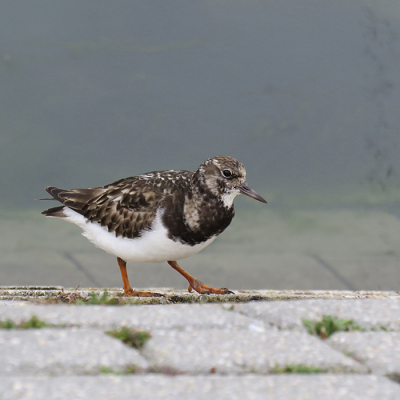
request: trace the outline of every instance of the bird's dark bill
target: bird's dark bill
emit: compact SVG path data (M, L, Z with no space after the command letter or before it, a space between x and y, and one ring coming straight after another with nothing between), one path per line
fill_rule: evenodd
M241 185L240 184L239 189L240 193L244 194L261 202L266 203L268 202L265 199L252 189L245 183Z

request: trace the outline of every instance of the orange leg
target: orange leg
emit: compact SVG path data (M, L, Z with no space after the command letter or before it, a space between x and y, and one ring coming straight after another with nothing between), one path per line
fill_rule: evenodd
M148 292L135 291L131 288L128 277L126 267L126 262L120 258L118 257L117 256L117 261L120 268L122 278L123 282L123 287L125 295L130 297L134 296L139 297L163 297L163 295L158 293Z
M179 266L176 261L168 261L168 264L178 272L184 277L186 278L189 283L188 291L190 292L193 290L201 294L212 294L210 293L219 294L235 294L227 288L215 288L208 286L204 284L200 281L196 279Z

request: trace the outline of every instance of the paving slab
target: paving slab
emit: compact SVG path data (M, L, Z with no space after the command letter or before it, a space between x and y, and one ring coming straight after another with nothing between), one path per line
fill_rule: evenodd
M247 330L264 326L263 322L241 314L224 310L220 304L175 304L166 306L160 305L147 306L141 305L108 306L94 305L85 305L79 306L59 304L55 305L40 305L21 302L0 303L0 320L9 319L17 323L23 322L35 316L49 324L71 327L89 327L107 330L125 326L140 330L171 329L187 329L210 328Z
M399 258L398 245L400 238L400 220L394 215L386 211L353 209L333 209L293 210L263 212L261 218L265 217L265 228L262 235L257 232L260 228L256 223L259 219L255 219L252 227L246 220L242 220L243 229L237 229L229 234L238 236L238 244L243 239L246 243L250 242L253 250L260 250L262 246L270 252L310 254L317 254L322 257L342 255L351 258L358 255L383 255L392 254ZM370 282L374 281L380 274L377 268ZM312 279L312 277L304 277L304 279Z
M271 373L276 368L283 368L289 365L298 364L319 368L321 371L366 373L367 369L356 361L334 350L315 337L303 332L256 331L258 330L238 331L201 329L194 331L151 331L152 337L143 347L142 353L154 369L162 371L169 370L179 373L206 374L211 372L223 374L256 373Z
M97 400L125 400L129 398L137 400L207 400L211 399L228 400L309 400L321 399L326 400L398 400L400 396L400 386L384 377L371 375L278 375L266 376L254 375L232 376L167 376L159 374L150 375L63 377L26 377L0 378L1 400L30 399L52 399L63 400L95 398Z
M60 269L65 277L62 281L64 285L75 286L84 281L85 275L80 271L62 254L46 249L31 249L11 253L6 251L2 251L0 261L0 279L3 284L8 284L30 285L34 284L49 285L53 285L59 282L59 277Z
M360 361L369 367L373 373L390 376L400 382L400 332L340 332L331 336L326 342L336 349L343 352Z
M399 264L400 260L398 252L391 251L387 250L385 253L379 253L367 254L363 253L346 256L341 253L333 255L321 255L322 260L333 269L339 272L344 280L351 283L353 289L358 290L362 289L367 290L398 290L400 287L400 275ZM370 279L373 275L374 279Z
M298 252L292 252L276 253L272 251L265 252L266 244L262 247L263 251L257 250L253 251L239 243L232 249L232 244L223 247L218 254L211 250L200 253L201 259L197 261L198 256L194 257L192 262L197 262L197 268L192 268L190 273L205 283L212 284L212 286L234 288L239 284L241 288L262 289L266 288L306 290L314 289L327 290L331 289L344 290L352 288L347 286L328 270L322 267L318 261L308 254L302 254ZM305 277L312 277L312 279L305 279Z
M129 348L120 341L102 332L91 329L48 329L14 330L0 330L0 352L1 356L0 375L65 375L98 374L105 369L122 372L128 369L143 370L148 369L148 364L136 349Z
M253 302L245 304L234 304L234 310L250 317L263 320L266 323L281 329L291 329L304 330L302 318L315 320L320 318L324 315L334 315L340 318L347 319L352 319L359 325L367 330L384 328L388 330L393 330L400 331L400 299L396 298L390 299L358 299L328 300L330 299L316 300L312 299L275 302Z

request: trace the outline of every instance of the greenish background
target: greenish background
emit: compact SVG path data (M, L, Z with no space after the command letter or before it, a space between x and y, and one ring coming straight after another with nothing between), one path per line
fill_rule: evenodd
M68 188L101 186L123 177L159 169L195 169L206 158L219 154L233 155L246 165L249 184L269 201L267 206L242 197L235 200L237 212L234 223L211 247L181 264L208 284L233 288L370 289L398 289L400 282L399 220L400 146L400 6L397 1L347 0L324 2L313 0L288 0L284 2L255 0L179 1L59 1L37 0L0 3L0 235L0 285L55 284L67 286L122 286L115 260L85 241L75 227L39 216L46 204L33 201L44 196L44 186L51 185ZM185 283L166 265L129 265L132 285L184 287Z

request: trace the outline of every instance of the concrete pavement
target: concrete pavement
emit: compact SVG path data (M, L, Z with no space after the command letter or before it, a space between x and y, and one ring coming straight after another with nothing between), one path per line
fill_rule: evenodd
M214 296L214 303L191 303L191 295L178 291L166 291L165 304L92 305L43 304L54 296L45 296L46 290L25 290L31 301L0 300L0 321L13 321L16 325L35 317L49 326L39 329L0 329L0 399L65 399L94 397L98 399L177 399L267 399L271 400L334 399L359 400L386 399L391 400L400 399L400 297L399 292L327 292L324 299L318 297L322 292L284 292L258 291L239 293L229 301L229 296ZM302 320L320 321L323 315L342 321L352 320L351 331L339 331L324 339L309 333ZM106 333L123 327L149 333L150 337L141 348L132 348ZM255 297L267 299L273 299L302 298L297 300L231 302ZM10 299L10 289L1 288L0 296L7 292ZM89 293L86 289L76 291L84 297ZM110 291L114 296L121 295L120 291ZM33 303L35 293L42 296ZM180 301L188 303L171 304Z

